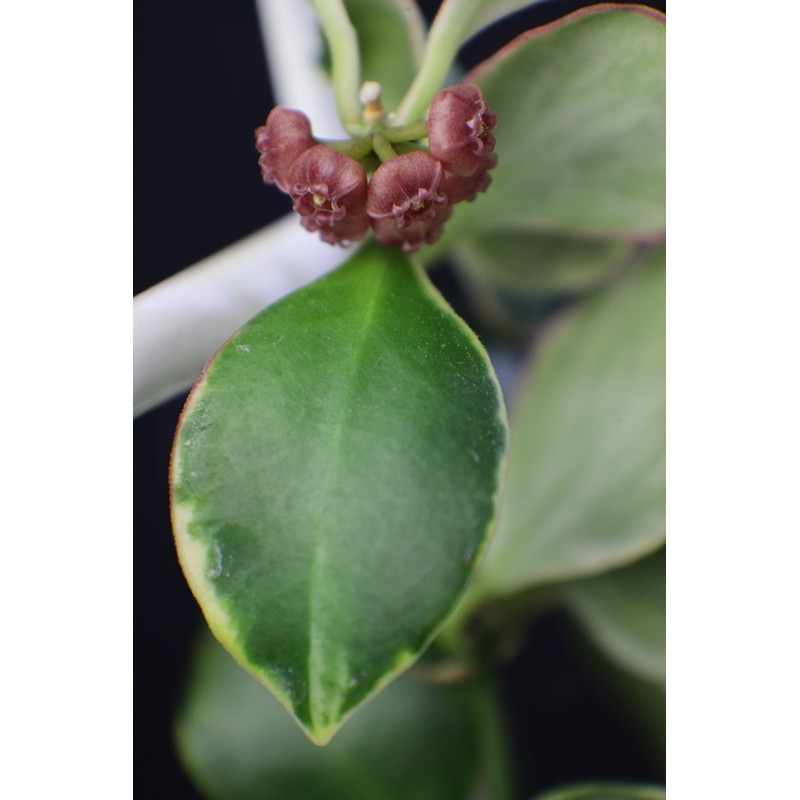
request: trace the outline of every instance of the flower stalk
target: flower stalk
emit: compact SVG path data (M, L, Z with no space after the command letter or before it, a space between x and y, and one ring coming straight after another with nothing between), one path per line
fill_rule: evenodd
M392 146L391 142L384 133L376 132L372 138L372 148L383 163L387 162L397 157L397 153Z

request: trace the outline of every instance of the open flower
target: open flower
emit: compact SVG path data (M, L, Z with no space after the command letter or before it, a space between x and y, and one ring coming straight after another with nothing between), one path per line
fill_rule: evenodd
M301 112L277 106L268 115L265 125L258 127L255 132L256 149L261 153L259 163L263 179L267 184L275 184L284 191L289 192L284 180L286 173L296 158L315 144L308 118Z
M448 206L448 198L440 189L444 171L440 162L425 151L414 151L393 158L381 165L375 172L370 181L367 202L367 212L372 220L372 226L378 241L387 246L402 245L405 252L414 252L426 243L431 244L440 236L443 224L453 211Z
M285 175L286 190L294 200L294 208L302 218L302 225L309 231L319 231L322 240L331 244L343 244L363 238L369 228L369 219L366 212L367 190L367 178L363 167L351 158L321 143L305 150L292 163Z
M445 169L451 174L462 177L469 177L482 168L486 169L485 155L493 152L495 145L495 136L490 132L497 124L496 114L489 110L478 87L471 84L461 84L440 90L433 98L428 121L428 137L430 153L442 162Z

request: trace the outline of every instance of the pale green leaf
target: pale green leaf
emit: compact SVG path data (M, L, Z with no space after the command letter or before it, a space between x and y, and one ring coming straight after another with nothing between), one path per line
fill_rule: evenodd
M213 360L187 402L176 438L171 472L173 523L181 565L213 631L234 656L277 695L313 741L325 744L354 709L412 663L435 634L460 597L493 523L506 437L505 414L496 379L481 344L432 287L424 273L403 254L370 243L339 269L267 309L231 338Z
M588 634L605 653L624 667L651 681L665 682L666 634L666 555L664 549L627 567L567 584L560 591L562 599L583 625Z
M308 741L278 703L255 679L242 670L208 633L197 643L184 699L175 726L178 753L189 774L210 800L377 800L465 800L474 782L479 761L477 738L471 722L465 688L426 685L403 676L367 705L327 748L318 748Z
M413 80L421 60L425 37L425 23L416 3L399 0L343 0L357 35L361 59L361 81L376 81L381 84L383 105L388 110L394 109Z
M480 85L488 104L497 112L496 151L499 160L489 190L473 203L461 203L447 227L451 238L464 230L515 228L565 233L611 234L628 239L655 235L665 227L665 28L658 14L604 5L581 11L554 24L527 32L465 78Z
M498 531L474 589L498 595L519 591L540 583L595 573L627 563L658 548L665 538L665 266L663 249L659 249L612 287L582 301L555 324L537 348L511 409L511 444L507 484Z
M538 4L541 0L461 0L470 10L469 18L464 39L469 39L481 30L506 16L531 6ZM457 2L460 0L445 0L445 2Z
M580 293L597 286L610 278L631 256L632 246L622 241L584 238L519 230L499 231L461 237L454 242L452 251L460 266L469 277L497 292L514 295L518 298L535 296Z
M557 789L537 796L535 800L665 800L666 795L664 787L630 784L597 782L599 783L589 783Z

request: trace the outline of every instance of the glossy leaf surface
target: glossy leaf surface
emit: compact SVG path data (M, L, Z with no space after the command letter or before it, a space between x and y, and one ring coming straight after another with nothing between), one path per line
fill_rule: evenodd
M662 550L657 553L623 568L571 583L564 587L562 595L568 606L581 622L592 639L612 658L626 668L652 681L663 682L665 678L666 638L666 552Z
M499 160L487 195L459 206L448 226L451 235L483 228L494 231L520 229L559 232L613 232L623 237L653 235L665 227L665 28L657 12L640 13L633 7L604 5L582 10L556 23L527 32L465 78L480 85L489 106L497 112L496 151Z
M464 689L459 687L429 686L403 676L362 709L327 748L317 748L307 740L278 703L255 679L242 670L214 639L206 633L194 654L185 699L176 722L176 737L179 755L188 772L210 800L376 800L464 800L475 781L478 753Z
M404 254L369 244L342 267L264 311L233 336L212 361L187 402L175 442L172 467L173 526L181 565L214 633L233 655L276 694L315 743L326 743L350 713L419 655L460 597L492 524L506 439L505 413L495 377L481 344Z
M653 786L613 783L589 783L580 785L558 789L537 796L534 800L664 800L666 796L664 788Z
M381 84L384 108L391 109L396 106L411 83L421 60L425 34L425 25L416 3L402 2L398 0L344 0L344 4L357 34L361 61L361 81L376 81Z
M580 302L553 325L535 351L511 408L511 443L507 486L497 535L481 570L480 589L501 594L522 590L539 583L599 572L628 562L659 547L665 538L665 275L664 250L658 250L610 288Z

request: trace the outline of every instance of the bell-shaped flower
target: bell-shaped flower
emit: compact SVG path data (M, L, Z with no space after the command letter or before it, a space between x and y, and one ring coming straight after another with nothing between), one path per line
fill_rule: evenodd
M275 184L284 191L289 192L285 180L285 175L295 159L315 144L308 118L302 112L277 106L268 115L265 125L258 127L255 132L256 149L261 153L259 163L263 180L269 184Z
M478 193L485 192L491 182L491 176L488 171L497 164L497 155L493 153L484 153L480 160L479 168L471 175L466 177L455 175L446 171L442 183L442 189L451 204L457 203L463 200L472 201L476 198Z
M452 212L448 205L448 198L440 189L444 171L440 162L425 151L414 151L388 160L377 169L370 180L367 201L367 209L377 241L387 246L402 245L405 252L414 252L426 243L431 244L440 236L443 224Z
M494 150L495 138L491 131L497 124L496 114L488 109L480 89L473 84L461 84L440 90L433 98L428 119L428 138L430 153L441 162L450 174L468 178L483 167L482 157Z
M294 208L302 218L301 223L308 231L319 231L321 240L331 244L345 244L363 238L369 228L369 219L366 212L367 190L367 178L363 167L353 159L325 145L319 144L307 149L294 160L284 177L288 192L294 201Z

